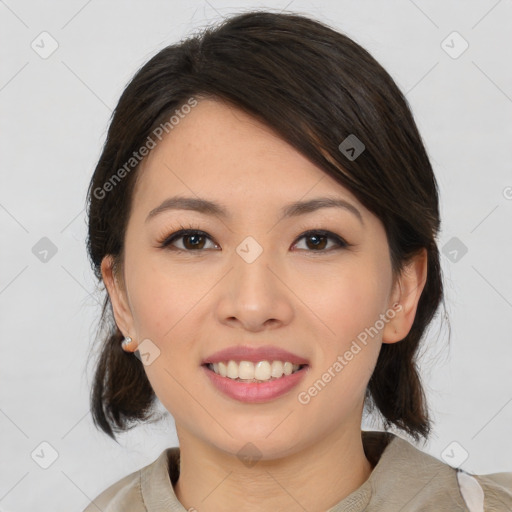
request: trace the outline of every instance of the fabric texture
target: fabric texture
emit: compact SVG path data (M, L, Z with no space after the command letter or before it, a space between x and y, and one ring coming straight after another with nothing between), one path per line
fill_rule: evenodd
M405 439L389 432L361 431L365 453L373 468L369 478L356 490L325 512L512 512L512 472L497 473L484 475L471 475L461 469L453 467L422 451ZM94 499L83 512L188 512L176 497L173 486L178 481L180 447L171 447L163 451L156 460L111 485Z
M459 486L461 491L461 493L468 508L469 512L484 512L484 499L485 497L483 489L476 479L463 471L457 472Z

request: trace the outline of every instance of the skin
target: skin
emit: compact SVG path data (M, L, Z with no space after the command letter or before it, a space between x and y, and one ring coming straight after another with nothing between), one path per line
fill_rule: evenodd
M149 339L161 353L144 368L157 396L174 418L181 451L180 477L173 489L182 504L200 511L324 511L347 496L365 482L373 469L362 450L361 425L365 389L373 371L382 343L400 342L410 330L426 277L426 251L414 258L394 281L385 231L381 221L344 188L261 123L237 108L211 100L201 100L142 162L126 232L124 266L120 275L113 275L110 256L104 258L101 269L119 329L134 340L126 350L134 351L142 340ZM301 385L277 399L265 403L247 404L228 398L214 388L200 366L203 359L217 350L238 345L276 345L308 359L311 367ZM311 387L360 334L396 303L401 305L398 312L308 404L299 403L296 394ZM175 194L217 200L232 214L230 219L187 210L167 210L144 222L150 211ZM324 208L294 218L280 219L279 210L287 203L323 196L337 197L348 201L360 211L363 223L347 209ZM189 236L163 249L158 244L181 226L206 231L208 238L199 238L199 251ZM241 258L235 248L249 235L264 249L252 264ZM317 229L328 230L353 245L339 248L334 240L321 238L320 249L304 232ZM253 466L244 465L236 453L249 442L258 448L261 458Z

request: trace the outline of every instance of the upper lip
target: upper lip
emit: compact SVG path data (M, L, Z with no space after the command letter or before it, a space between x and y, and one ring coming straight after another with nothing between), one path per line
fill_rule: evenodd
M252 347L245 345L234 346L223 349L212 354L202 361L202 365L210 363L226 362L230 360L239 361L248 361L256 363L265 360L270 361L277 360L294 364L309 364L308 360L279 347L267 345L268 346Z

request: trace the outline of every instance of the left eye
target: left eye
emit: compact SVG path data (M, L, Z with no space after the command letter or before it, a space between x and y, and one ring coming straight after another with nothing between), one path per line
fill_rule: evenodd
M310 231L302 235L298 240L303 238L311 240L312 242L309 247L313 247L315 252L323 252L323 251L328 243L327 241L334 241L335 247L339 248L343 248L349 245L345 241L335 234L328 231L320 230L315 231Z
M205 245L206 241L210 241L216 249L219 246L213 242L208 234L199 230L184 229L174 233L160 242L160 247L164 248L173 245L173 249L190 252L198 252L206 249ZM309 231L300 236L294 244L295 247L300 239L305 239L311 243L306 242L306 249L310 252L325 252L328 245L329 241L334 242L334 248L345 248L350 245L340 237L331 232L322 230ZM181 247L176 245L177 241L181 241ZM332 245L329 249L333 249Z

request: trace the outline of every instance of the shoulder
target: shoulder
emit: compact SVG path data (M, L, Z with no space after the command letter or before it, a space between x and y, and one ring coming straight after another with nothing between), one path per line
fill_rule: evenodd
M468 506L470 512L477 511L487 512L488 511L507 511L512 510L512 472L505 472L481 475L469 474L464 471L459 470L457 474L460 490Z
M162 467L167 460L167 456L168 450L164 450L153 462L131 473L109 486L93 499L82 512L98 512L99 509L103 512L146 512L147 508L144 502L143 490L144 482L147 474L155 471L156 468Z
M479 512L501 512L512 511L512 473L497 473L485 475L476 475L452 466L425 452L416 445L407 440L394 435L383 451L369 479L368 483L371 488L372 499L369 511L404 510L419 512L423 510Z
M128 512L141 512L146 510L142 501L140 479L140 474L141 470L137 470L111 485L102 492L95 498L94 498L83 512L96 512L101 509L104 512L111 512L121 510Z

